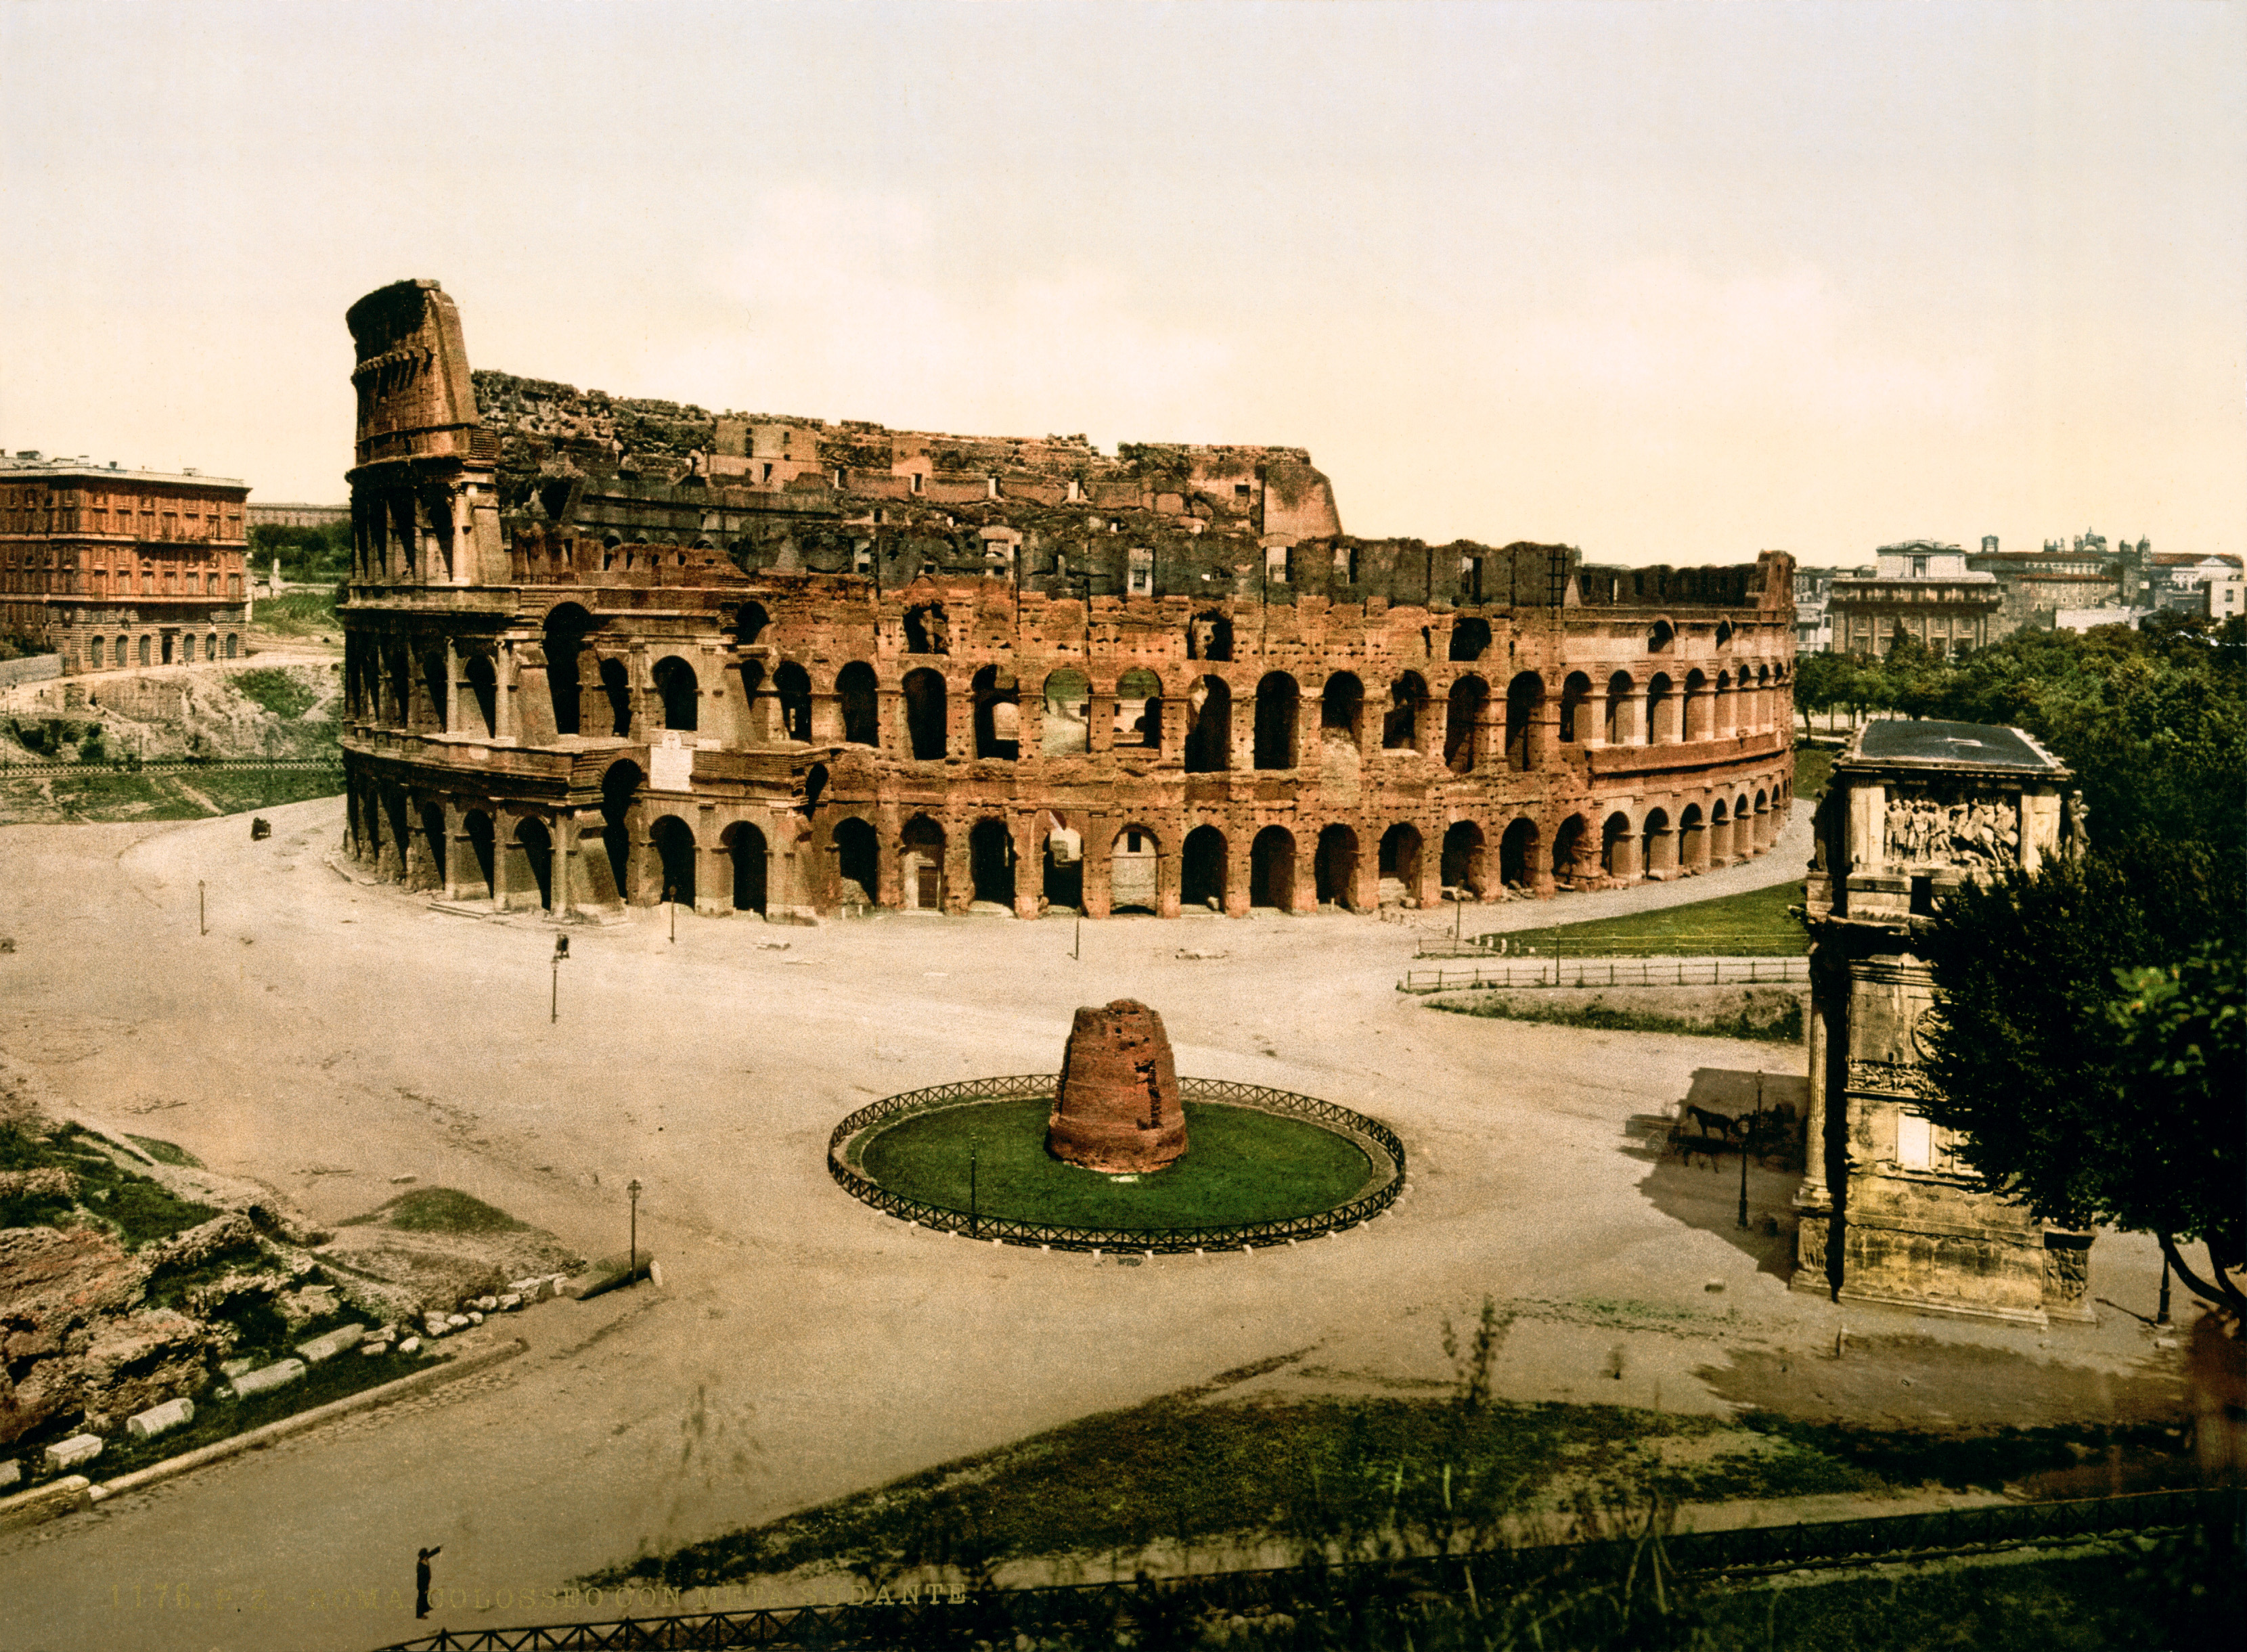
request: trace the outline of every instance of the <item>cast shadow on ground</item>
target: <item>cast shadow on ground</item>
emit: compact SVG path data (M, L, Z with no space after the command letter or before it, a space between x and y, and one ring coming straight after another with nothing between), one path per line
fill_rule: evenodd
M1756 1109L1759 1089L1766 1109L1789 1106L1799 1123L1807 1109L1807 1081L1797 1074L1697 1068L1687 1094L1663 1113L1634 1115L1625 1123L1622 1150L1650 1167L1638 1189L1661 1212L1686 1225L1716 1234L1753 1259L1759 1272L1786 1280L1793 1271L1794 1219L1790 1201L1803 1176L1800 1131L1787 1150L1750 1157L1746 1175L1748 1226L1738 1225L1742 1150L1737 1137L1728 1139L1704 1127L1692 1110L1723 1118L1743 1118Z

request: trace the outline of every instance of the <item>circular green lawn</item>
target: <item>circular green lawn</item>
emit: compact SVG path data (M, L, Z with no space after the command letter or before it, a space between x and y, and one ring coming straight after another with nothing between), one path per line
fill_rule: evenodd
M971 1150L975 1157L976 1210L982 1218L1124 1229L1153 1229L1251 1224L1310 1215L1346 1204L1366 1190L1373 1172L1369 1156L1355 1141L1310 1121L1241 1106L1185 1102L1189 1146L1185 1157L1164 1170L1126 1181L1057 1160L1045 1150L1049 1099L977 1102L908 1115L873 1133L856 1157L862 1174L884 1190L962 1212L969 1208Z

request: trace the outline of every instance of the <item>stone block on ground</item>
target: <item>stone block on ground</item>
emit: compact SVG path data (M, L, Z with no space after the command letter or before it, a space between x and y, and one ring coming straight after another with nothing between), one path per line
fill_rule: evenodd
M420 1337L407 1336L399 1343L397 1351L400 1354L409 1355L420 1352L421 1343Z
M127 1437L137 1441L150 1438L186 1424L193 1420L195 1410L191 1400L180 1396L133 1416L126 1423Z
M364 1324L353 1323L328 1332L297 1346L296 1352L307 1364L318 1364L356 1347L365 1335L367 1328Z
M23 1475L20 1463L11 1458L0 1463L0 1490L19 1483Z
M511 1291L500 1296L496 1301L497 1311L510 1312L519 1310L523 1305L523 1299L521 1294Z
M91 1461L100 1454L104 1443L99 1436L81 1433L47 1447L44 1454L44 1465L50 1471L69 1470Z
M561 1287L561 1295L582 1300L630 1284L632 1275L627 1257L611 1256L591 1263L584 1271L566 1280ZM644 1249L637 1253L638 1277L647 1278L654 1266L653 1253Z
M288 1358L236 1377L233 1382L237 1396L244 1397L276 1389L302 1378L308 1368L302 1360Z
M222 1376L229 1382L248 1372L256 1369L257 1361L246 1357L236 1357L222 1361L219 1368Z

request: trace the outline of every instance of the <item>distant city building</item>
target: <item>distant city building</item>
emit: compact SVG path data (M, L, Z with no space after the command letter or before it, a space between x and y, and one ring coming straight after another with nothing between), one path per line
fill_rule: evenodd
M2057 610L2051 617L2051 629L2082 632L2102 626L2121 625L2134 627L2155 611L2152 608L2124 606L2119 604L2111 603L2089 608Z
M2228 555L2196 556L2186 554L2164 554L2153 556L2144 600L2152 608L2223 619L2241 611L2237 584L2241 576L2241 558Z
M59 655L63 672L236 658L249 617L244 570L246 483L187 470L175 474L140 471L23 451L0 461L0 627Z
M248 506L245 522L250 528L263 527L316 528L349 522L352 515L348 503L329 505L298 502L283 502Z
M1832 584L1841 570L1797 567L1793 583L1797 654L1833 652L1833 635L1829 603Z
M2001 601L1990 633L1992 642L2023 628L2052 628L2056 612L2117 604L2123 597L2123 559L2107 551L2104 537L2090 533L2078 537L2072 549L2057 541L2046 541L2041 552L2001 551L1997 536L1984 536L1980 551L1967 557L1968 570L1994 576Z
M1970 570L1960 546L1916 539L1881 548L1873 573L1833 579L1828 599L1834 650L1860 655L1885 655L1899 637L1909 636L1939 657L1951 657L1989 644L2002 599L1995 575Z

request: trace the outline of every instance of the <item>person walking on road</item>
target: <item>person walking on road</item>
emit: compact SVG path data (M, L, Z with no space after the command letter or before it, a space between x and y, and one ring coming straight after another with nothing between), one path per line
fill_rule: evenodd
M432 1572L430 1561L441 1552L441 1546L418 1550L416 1567L416 1619L425 1619L430 1614L429 1591Z

